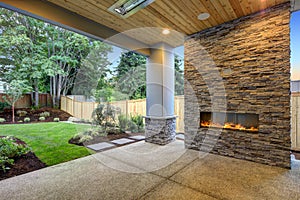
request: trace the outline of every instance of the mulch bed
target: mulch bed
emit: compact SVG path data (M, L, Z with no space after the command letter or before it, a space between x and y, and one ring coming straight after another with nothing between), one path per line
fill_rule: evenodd
M5 172L1 170L0 171L0 180L1 180L19 175L30 172L46 167L46 163L45 165L42 161L41 162L38 158L33 152L28 152L30 153L25 154L20 157L13 159L15 160L13 165L9 167L11 168ZM16 143L19 144L25 145L26 143L23 141L19 139L15 138ZM2 136L0 136L0 137L4 137Z
M25 117L29 117L31 121L30 122L30 123L45 122L53 122L54 117L55 118L59 118L61 122L62 121L67 121L70 116L71 118L71 115L63 111L58 109L48 108L32 109L28 108L25 108L21 109L15 109L15 124L25 123L24 120ZM0 112L0 118L5 118L6 120L6 122L0 124L14 124L10 121L12 121L12 110L10 109L6 109L2 112ZM38 120L40 116L38 115L41 113L46 111L46 112L50 112L50 117L47 117L44 121L40 121ZM16 114L18 110L26 111L27 112L26 116L23 116L21 117ZM19 121L24 121L22 122L17 122Z

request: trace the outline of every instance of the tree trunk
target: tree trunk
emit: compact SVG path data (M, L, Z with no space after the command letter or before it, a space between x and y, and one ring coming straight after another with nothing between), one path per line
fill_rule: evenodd
M60 103L60 99L62 87L62 75L59 74L58 76L57 91L56 100L56 104L58 107Z
M56 107L56 94L57 96L56 88L56 84L57 84L56 80L56 76L54 76L53 79L52 84L53 82L52 90L53 88L53 94L52 99L53 103L53 107Z
M14 124L15 120L15 108L14 104L16 103L13 103L12 106L12 121Z
M39 92L38 85L38 81L36 78L34 81L34 85L35 99L35 107L38 107L39 105Z
M52 107L56 106L54 104L54 100L53 87L53 77L50 77L50 94L52 102Z
M34 92L32 92L30 93L31 97L31 106L35 105L34 104Z

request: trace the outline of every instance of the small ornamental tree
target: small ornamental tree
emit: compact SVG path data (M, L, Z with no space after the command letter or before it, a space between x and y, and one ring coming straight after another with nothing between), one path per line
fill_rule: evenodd
M14 111L15 107L15 103L22 97L24 93L31 91L31 87L27 85L27 82L23 80L12 80L11 82L5 85L5 93L8 95L2 97L12 108L12 121L14 124L15 120L15 113Z

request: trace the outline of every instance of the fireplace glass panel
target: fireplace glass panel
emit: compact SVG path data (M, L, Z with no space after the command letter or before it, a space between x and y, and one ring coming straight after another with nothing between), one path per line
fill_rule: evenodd
M259 119L257 114L243 113L234 113L214 112L201 112L200 115L200 127L205 128L211 127L216 128L221 128L235 130L246 131L257 132L258 130L258 123Z

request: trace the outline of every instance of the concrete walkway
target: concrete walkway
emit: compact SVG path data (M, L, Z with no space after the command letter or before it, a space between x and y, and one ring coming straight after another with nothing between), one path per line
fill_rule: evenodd
M206 154L191 150L185 150L183 141L178 140L166 146L159 146L147 143L143 141L98 153L93 155L12 178L0 181L0 199L10 200L15 199L77 199L165 199L243 199L300 199L300 162L295 160L292 170L283 169L211 154Z

